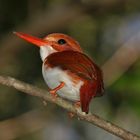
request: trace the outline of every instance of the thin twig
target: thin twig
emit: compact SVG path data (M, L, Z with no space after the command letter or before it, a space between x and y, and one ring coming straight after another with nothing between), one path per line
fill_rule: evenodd
M85 121L93 124L115 135L123 139L128 140L140 140L140 137L134 134L133 133L126 130L112 123L105 120L94 114L88 114L86 115L82 113L79 109L74 107L72 104L67 101L64 100L59 97L55 98L57 99L55 101L50 94L45 90L43 90L31 85L15 79L11 77L1 76L0 77L0 83L7 86L12 87L18 90L33 96L39 97L39 98L56 104L71 112L75 113L75 114L80 120L84 120Z

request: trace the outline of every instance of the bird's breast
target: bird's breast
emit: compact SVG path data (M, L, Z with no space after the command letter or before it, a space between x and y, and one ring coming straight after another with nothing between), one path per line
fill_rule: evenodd
M84 83L80 77L74 73L71 72L67 70L63 70L59 67L49 67L49 65L45 65L43 64L42 68L42 72L44 79L46 83L49 87L49 88L53 89L57 87L61 82L64 82L65 84L65 86L56 93L60 94L58 95L69 100L74 101L79 101L80 99L80 89L81 87Z

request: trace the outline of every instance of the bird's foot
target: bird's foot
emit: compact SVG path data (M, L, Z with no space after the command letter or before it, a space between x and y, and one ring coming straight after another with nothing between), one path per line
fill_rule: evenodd
M58 96L55 89L53 89L48 92L55 98Z
M63 82L61 82L60 85L59 84L56 88L52 89L49 91L53 98L55 100L58 96L56 92L63 87L64 87L65 83Z
M80 108L81 106L81 105L80 101L78 101L74 103L74 107L76 108Z
M81 106L81 105L80 101L78 101L74 103L74 107L76 108L80 108ZM68 115L70 119L75 117L76 116L75 113L71 112L68 112Z
M49 92L52 96L53 101L55 101L58 96L56 92L57 91L53 89L49 91Z

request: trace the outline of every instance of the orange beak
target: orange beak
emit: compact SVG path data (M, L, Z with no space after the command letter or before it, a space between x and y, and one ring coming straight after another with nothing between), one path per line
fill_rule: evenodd
M46 40L41 39L27 34L19 32L12 32L15 34L19 37L35 45L39 47L42 46L52 45L51 44L51 42Z

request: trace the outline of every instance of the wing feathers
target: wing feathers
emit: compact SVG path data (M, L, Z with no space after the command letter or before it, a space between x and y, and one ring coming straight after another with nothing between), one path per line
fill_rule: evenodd
M45 63L49 64L52 67L58 66L65 70L69 70L71 72L76 74L77 75L85 81L83 86L81 87L80 92L80 99L82 111L88 113L89 104L93 96L95 97L97 96L101 96L104 88L103 87L103 82L102 73L99 67L94 63L93 63L91 59L82 53L74 51L63 51L61 52L57 52L50 55L46 58Z
M64 69L68 69L72 71L72 72L76 71L77 72L76 74L80 73L79 72L83 74L85 78L86 77L88 78L86 79L91 79L95 78L95 79L97 78L96 71L94 65L95 65L87 56L82 53L81 53L74 51L62 51L64 52L60 52L54 53L50 55L46 58L49 63L53 66L59 66Z
M96 83L93 81L89 81L91 82L85 82L85 84L81 87L80 92L80 97L81 107L82 111L88 113L89 109L89 104L92 98L96 95L97 87Z

